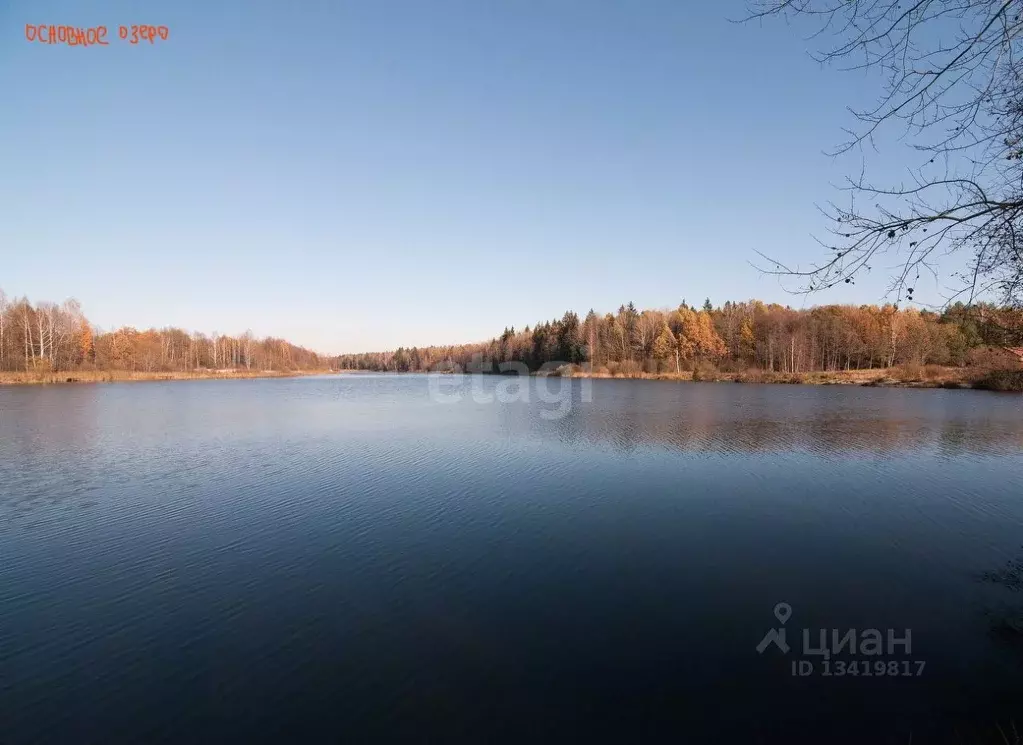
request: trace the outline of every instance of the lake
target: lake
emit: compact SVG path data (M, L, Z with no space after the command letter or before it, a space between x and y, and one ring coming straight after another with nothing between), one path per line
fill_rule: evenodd
M936 742L987 742L998 726L1023 725L1023 397L968 391L442 376L351 375L287 379L0 388L0 743L79 742L593 742Z

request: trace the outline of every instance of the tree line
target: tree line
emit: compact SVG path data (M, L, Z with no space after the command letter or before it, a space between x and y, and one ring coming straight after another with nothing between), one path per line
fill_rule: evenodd
M687 372L708 364L721 371L740 372L752 369L792 373L887 368L903 364L989 367L998 362L1011 363L1013 356L996 351L1018 343L1018 329L1023 328L1023 313L990 305L966 306L960 303L938 312L885 305L824 305L802 310L758 301L730 302L715 308L708 299L700 308L683 303L677 309L640 311L631 302L603 315L591 310L582 318L570 310L560 318L518 330L507 327L500 336L486 342L462 345L401 348L392 351L341 355L337 361L341 369L407 372L458 369L493 371L502 363L519 362L534 370L555 364L585 365L594 371L614 374Z
M117 370L137 372L201 371L226 369L281 372L330 368L402 372L460 370L496 371L502 363L519 362L534 371L547 366L580 365L599 373L617 374L690 372L704 365L729 373L754 369L786 373L874 369L908 364L990 368L1016 359L995 350L1019 345L1023 311L983 304L971 306L956 304L938 312L885 305L824 305L801 310L755 300L714 307L708 299L700 308L683 303L676 309L638 310L632 302L621 305L615 313L598 314L592 309L582 319L574 312L518 330L509 327L490 341L458 345L397 348L392 351L326 356L276 337L257 338L250 332L235 336L184 331L179 328L98 330L90 323L75 299L60 304L8 298L0 289L0 372L36 371Z
M157 372L238 369L279 372L328 368L332 359L279 338L269 337L258 339L250 332L235 336L189 332L176 328L138 330L128 326L105 332L97 329L88 321L77 301L31 303L26 297L10 299L0 289L0 371L43 371L118 370L138 372Z

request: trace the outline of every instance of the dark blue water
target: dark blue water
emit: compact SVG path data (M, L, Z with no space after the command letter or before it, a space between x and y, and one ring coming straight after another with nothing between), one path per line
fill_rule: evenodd
M352 376L285 380L175 382L0 389L0 739L1 743L228 742L595 742L1000 742L997 729L1023 725L1023 398L978 392L618 381L531 381L512 395L502 378ZM819 629L911 631L911 643L878 656L805 654L801 629L817 644ZM886 674L837 675L837 662L881 664ZM790 650L755 648L772 628L785 629ZM799 661L814 665L810 676L792 675ZM774 613L779 602L792 609L784 625Z

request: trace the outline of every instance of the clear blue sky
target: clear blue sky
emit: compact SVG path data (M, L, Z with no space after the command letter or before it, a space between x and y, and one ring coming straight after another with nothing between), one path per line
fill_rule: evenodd
M813 204L827 200L849 165L821 155L841 138L846 106L876 96L877 80L822 69L809 59L803 32L782 22L736 26L743 2L548 0L408 0L103 2L99 0L7 0L0 7L0 288L35 300L77 297L94 324L280 335L328 353L479 340L571 310L609 311L632 299L641 308L754 297L801 306L803 302L748 265L757 249L803 264L821 253L811 237L825 227ZM111 45L85 49L26 42L24 24L107 25ZM878 277L816 297L816 302L873 302L882 298L886 284ZM166 25L170 39L133 46L116 38L118 25ZM897 174L905 163L870 163Z

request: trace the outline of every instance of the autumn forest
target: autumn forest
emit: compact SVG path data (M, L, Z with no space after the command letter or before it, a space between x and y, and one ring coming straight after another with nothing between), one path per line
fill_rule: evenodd
M533 370L572 370L611 375L742 373L754 370L777 373L887 369L899 366L936 366L984 370L1019 367L1018 340L1023 318L1019 312L987 305L968 307L959 304L937 312L883 305L828 305L799 310L758 301L728 302L715 307L709 299L697 308L684 302L672 310L639 310L630 302L603 316L591 310L583 319L571 310L558 319L517 330L509 327L491 341L460 345L399 348L393 351L327 356L278 338L190 332L175 328L138 330L129 326L103 332L92 326L76 300L60 304L8 298L0 291L0 372L27 374L42 372L119 371L143 374L152 373L233 371L282 373L335 369L403 372L464 370L494 372L501 363L518 362Z
M10 300L0 290L0 372L126 371L144 373L230 369L285 372L301 370L326 369L330 363L326 358L310 350L276 338L256 339L250 332L237 336L191 333L176 328L152 329L141 331L127 327L101 333L91 325L76 300L68 300L61 304L45 302L32 303L26 298Z
M708 298L699 308L684 303L674 310L638 310L631 302L603 316L591 310L583 319L571 311L559 319L520 329L508 328L498 337L486 343L420 348L402 348L389 352L340 356L339 363L343 369L404 371L439 370L451 368L492 370L502 362L521 361L533 370L561 365L583 366L597 374L626 375L711 371L743 372L751 369L783 373L879 369L903 365L989 368L1017 366L1017 355L1007 351L1019 343L1017 330L1023 327L1019 312L983 305L967 308L959 303L938 313L889 305L828 305L799 310L758 301L728 302L715 307Z

